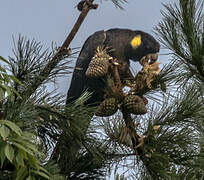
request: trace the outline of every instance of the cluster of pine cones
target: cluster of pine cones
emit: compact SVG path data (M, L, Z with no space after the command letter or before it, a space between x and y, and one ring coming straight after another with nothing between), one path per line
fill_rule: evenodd
M115 98L108 98L103 101L99 106L97 110L96 115L99 116L105 117L106 116L110 116L114 114L115 114L118 109L122 109L129 113L137 115L145 114L147 111L145 104L142 98L136 95L126 95L123 100L124 101L119 101Z
M129 113L131 113L137 115L145 114L147 111L143 98L140 97L136 95L128 94L124 94L124 95L120 100L115 97L110 97L105 99L99 106L96 112L96 115L104 117L113 115L118 109L122 109ZM107 75L109 67L113 60L113 58L107 54L106 49L104 49L100 47L98 47L94 56L92 59L86 72L86 76L94 78L98 78Z

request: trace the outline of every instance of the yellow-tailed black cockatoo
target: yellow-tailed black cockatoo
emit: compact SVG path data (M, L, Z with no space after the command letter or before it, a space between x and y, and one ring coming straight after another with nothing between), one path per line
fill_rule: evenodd
M130 60L135 61L140 61L146 59L150 64L156 62L160 48L160 44L149 34L142 31L134 31L127 29L111 29L106 31L100 31L96 32L87 38L82 48L76 63L71 82L70 87L67 94L67 103L72 102L79 98L82 93L86 91L92 92L92 95L86 103L87 104L101 103L104 99L104 91L106 84L104 79L107 77L99 78L91 78L86 76L86 71L88 67L90 62L96 51L98 46L107 47L113 50L107 53L114 58L116 58L120 64L119 73L122 80L126 78L132 78L131 72L129 68L130 64Z

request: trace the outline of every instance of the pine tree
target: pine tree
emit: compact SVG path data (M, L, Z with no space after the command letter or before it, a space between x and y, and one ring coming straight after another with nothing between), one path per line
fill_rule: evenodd
M148 104L148 112L144 115L136 116L118 112L113 116L105 118L92 117L96 109L92 107L84 107L83 102L90 97L88 93L83 94L75 103L66 105L66 97L57 94L57 90L50 92L46 89L49 82L55 82L56 78L69 72L70 57L76 53L67 48L80 24L76 22L74 31L60 48L53 46L51 50L44 50L41 44L33 40L28 40L20 36L14 47L14 55L7 60L0 58L6 62L11 75L7 74L4 68L0 69L1 80L0 85L0 118L0 179L88 179L105 179L110 172L115 170L115 179L203 179L204 175L204 55L204 17L203 8L204 4L202 0L180 0L177 4L164 5L166 10L162 12L163 19L155 29L155 31L164 47L170 50L171 57L168 64L164 66L162 70L151 83L151 88L141 88L142 94L153 102ZM140 143L136 148L126 121L129 117L133 131L137 133ZM124 174L120 176L116 170L120 167L125 167ZM79 18L84 19L89 10L84 10ZM124 1L112 1L119 7Z

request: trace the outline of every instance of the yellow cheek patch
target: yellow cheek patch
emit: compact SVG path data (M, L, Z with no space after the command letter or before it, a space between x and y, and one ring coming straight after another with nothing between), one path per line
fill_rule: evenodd
M142 41L141 40L141 35L138 35L136 36L132 39L130 45L131 43L132 48L136 49L139 45L140 46Z

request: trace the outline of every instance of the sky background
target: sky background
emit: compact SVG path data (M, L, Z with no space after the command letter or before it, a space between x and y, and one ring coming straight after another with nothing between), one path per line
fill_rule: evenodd
M2 0L0 8L0 20L1 24L0 31L0 55L6 58L9 56L13 56L12 52L13 44L12 35L16 40L20 34L27 37L29 39L34 39L41 42L45 48L49 48L53 41L57 43L60 46L63 42L73 26L80 13L75 7L79 1L73 0ZM153 32L153 27L157 25L162 18L160 10L164 10L162 3L176 2L176 0L129 0L128 3L123 5L124 11L114 7L116 6L109 0L96 0L94 1L99 4L98 10L91 10L79 30L71 44L70 48L81 47L89 35L90 35L96 31L104 29L105 30L112 28L128 28L134 30L141 30L149 33L155 36ZM66 94L69 86L71 74L61 79L60 78L58 88L61 93ZM166 64L167 57L162 56L158 59L163 63ZM73 64L75 63L76 59L74 59ZM163 50L161 52L162 55Z

